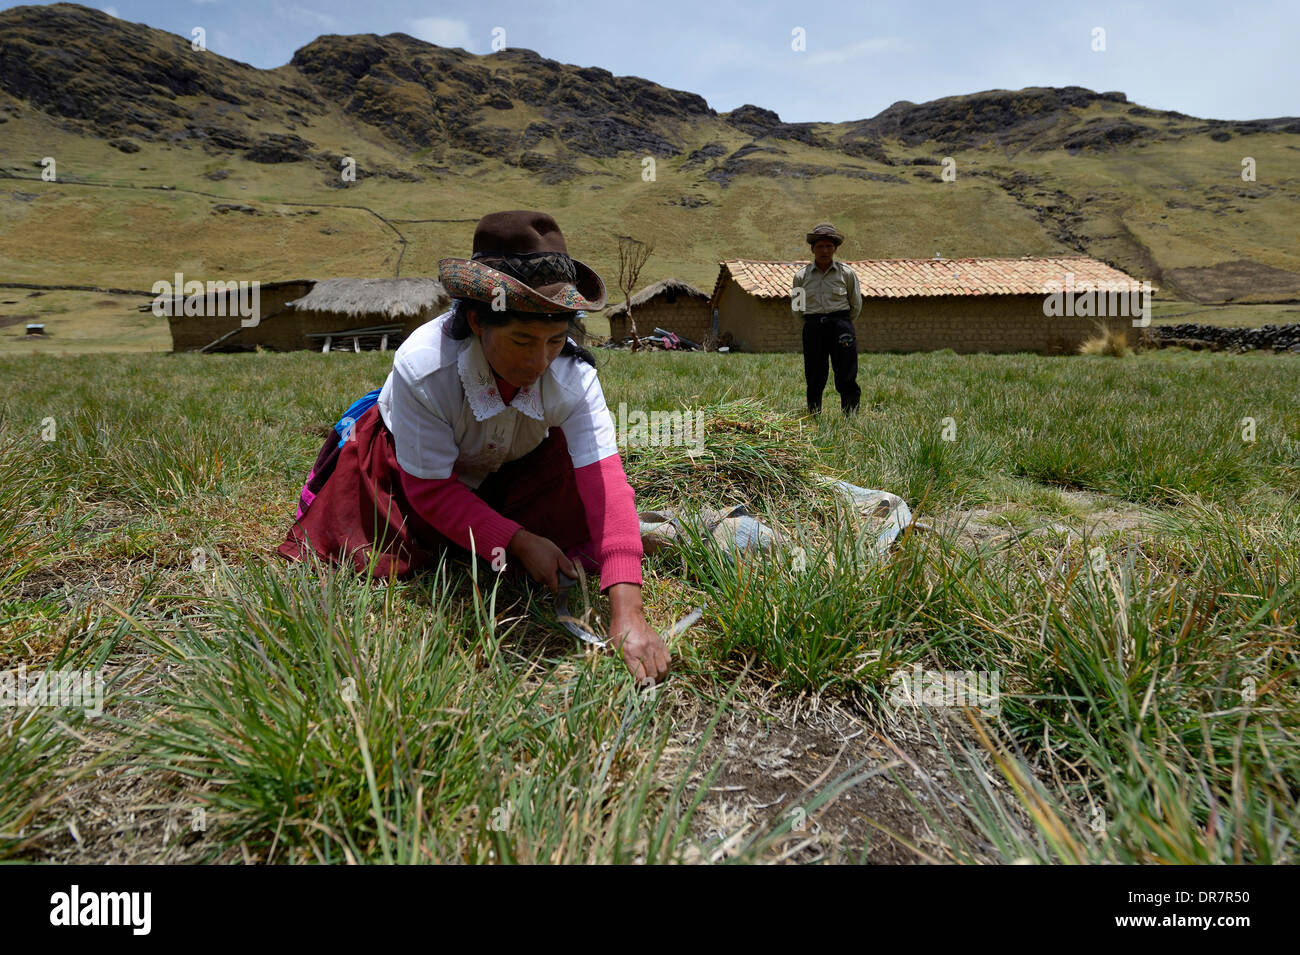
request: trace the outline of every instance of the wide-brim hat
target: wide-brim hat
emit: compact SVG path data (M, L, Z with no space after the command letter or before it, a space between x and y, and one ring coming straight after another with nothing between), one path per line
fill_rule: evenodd
M586 264L569 256L563 235L553 217L544 212L516 210L488 214L479 221L475 229L471 259L446 258L439 261L439 280L452 298L465 298L488 302L499 301L503 288L506 310L542 313L596 311L605 308L606 288L600 276Z
M810 232L806 236L807 241L810 246L823 239L829 239L838 248L844 240L844 236L838 232L831 223L820 223Z

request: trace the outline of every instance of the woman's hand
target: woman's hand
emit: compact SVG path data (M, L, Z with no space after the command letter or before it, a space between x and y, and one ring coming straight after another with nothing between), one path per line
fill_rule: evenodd
M625 664L638 684L645 682L658 683L667 678L671 661L669 653L661 637L645 619L639 586L630 582L611 585L608 592L611 603L610 643L621 650Z
M661 637L645 619L640 586L629 583L611 585L608 591L611 607L610 645L621 650L626 667L639 685L644 682L658 683L667 677L670 666L670 655ZM558 592L557 569L576 579L578 572L571 560L549 539L521 529L512 537L506 553L522 562L532 579Z
M533 580L544 584L553 592L559 592L557 571L562 571L572 578L576 578L578 573L571 560L565 556L562 550L549 539L520 528L511 539L507 547L507 554L519 560Z

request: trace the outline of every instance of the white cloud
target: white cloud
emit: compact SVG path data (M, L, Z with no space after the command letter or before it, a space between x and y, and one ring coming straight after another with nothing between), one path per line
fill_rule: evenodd
M102 8L102 11L112 17L116 18L120 18L119 12L115 6L109 6Z
M829 65L849 62L861 59L874 54L908 52L912 46L902 37L886 36L871 38L836 49L808 53L808 63L815 65Z
M236 51L239 49L235 38L229 33L220 29L214 29L209 31L208 43L208 49L215 52L226 51ZM233 53L225 53L224 55L233 55Z
M756 57L756 49L754 44L737 39L711 39L707 47L707 57L702 57L705 63L710 65L716 63L753 65Z
M304 23L314 24L321 28L329 30L337 30L340 22L331 14L294 4L282 4L276 3L273 8L275 13L280 17Z
M470 33L468 24L464 21L435 17L412 18L408 22L413 36L437 45L447 47L459 47L470 50Z

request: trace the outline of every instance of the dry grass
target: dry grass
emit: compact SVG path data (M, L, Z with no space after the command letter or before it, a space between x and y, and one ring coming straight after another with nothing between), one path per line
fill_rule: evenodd
M1114 329L1098 323L1097 328L1098 334L1084 341L1079 348L1079 355L1103 355L1113 357L1123 357L1131 353L1126 329Z

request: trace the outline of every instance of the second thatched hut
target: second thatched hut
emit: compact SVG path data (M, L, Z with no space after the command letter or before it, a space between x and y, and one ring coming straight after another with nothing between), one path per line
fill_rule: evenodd
M709 294L679 279L668 278L648 286L630 297L638 334L644 337L658 327L704 345L710 336L711 320L710 298ZM616 342L631 334L627 313L627 303L622 303L605 312L610 324L610 338Z

